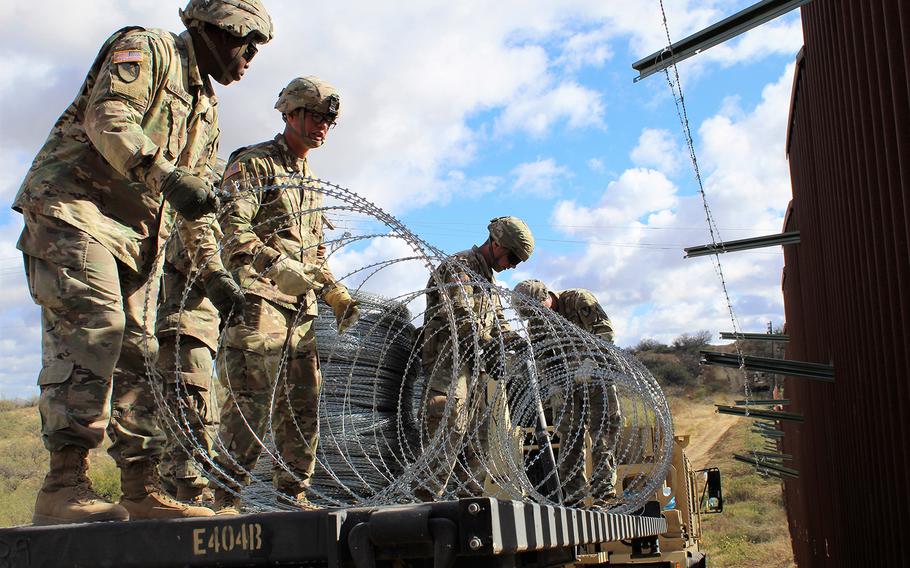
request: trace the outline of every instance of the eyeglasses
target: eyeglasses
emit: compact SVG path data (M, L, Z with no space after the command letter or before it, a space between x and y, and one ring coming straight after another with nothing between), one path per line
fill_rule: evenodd
M511 265L517 265L521 263L522 259L518 257L515 253L510 251L508 255L508 260Z
M305 111L310 114L311 118L315 124L319 124L326 123L330 129L336 125L337 113L324 113L305 108Z
M258 48L255 41L250 41L246 46L243 52L242 51L242 56L248 64L255 56L258 52Z

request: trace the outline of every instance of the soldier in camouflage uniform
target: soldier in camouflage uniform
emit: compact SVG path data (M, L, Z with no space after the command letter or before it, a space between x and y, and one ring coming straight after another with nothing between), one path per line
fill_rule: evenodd
M586 496L591 495L595 507L604 507L608 499L615 497L616 469L614 450L620 433L621 417L616 385L596 377L595 362L587 360L580 363L570 397L566 394L563 408L554 408L556 427L560 442L559 477L567 505L581 505ZM613 344L614 332L609 318L592 293L584 289L571 289L559 292L551 291L541 280L524 280L515 287L515 291L541 303L543 307L554 311L576 326ZM529 317L529 337L533 345L552 332L524 310L518 310ZM593 475L591 481L587 479L584 462L584 437L586 431L592 438ZM539 361L547 358L546 354L538 354Z
M50 454L50 468L36 499L34 522L39 524L208 515L211 510L183 505L158 492L157 463L164 438L155 417L155 402L145 374L145 353L155 359L154 317L160 271L157 252L169 234L175 211L186 221L178 225L181 236L199 260L210 299L227 312L244 297L218 258L210 224L218 201L209 180L218 145L217 112L209 75L225 85L241 78L256 45L271 38L271 21L258 0L191 0L182 15L188 30L181 35L136 27L120 29L104 43L76 99L58 120L22 184L12 206L26 218L18 247L24 254L30 292L43 313L43 367L38 377L43 441ZM121 470L122 499L119 506L103 502L93 490L86 475L87 451L100 445L106 430L113 443L109 451Z
M228 328L218 362L219 379L228 393L221 411L219 465L235 479L214 491L220 515L238 512L240 487L250 481L248 473L256 465L273 407L273 440L285 465L276 464L272 477L280 499L303 508L311 507L305 495L315 466L315 453L319 435L317 410L321 377L318 363L314 323L318 293L332 307L340 333L359 317L359 308L344 286L336 281L326 263L323 230L322 194L306 187L307 179L314 177L307 160L309 151L322 145L340 112L340 98L334 87L315 77L296 78L280 93L275 107L281 114L286 127L274 139L235 151L229 161L221 191L234 195L222 220L224 262L237 276L247 295L245 323ZM287 355L284 368L279 371L284 351Z
M165 383L165 399L169 404L168 415L163 419L171 423L165 428L168 436L159 470L165 486L173 496L182 501L202 501L211 499L211 493L206 491L208 480L203 470L206 462L213 459L214 424L217 420L217 408L211 403L214 355L218 348L220 317L215 305L206 297L204 288L197 278L187 291L190 277L198 277L197 267L193 266L186 254L186 248L179 239L171 239L166 248L164 274L161 289L161 298L156 325L156 336L159 342L158 369ZM220 157L215 168L216 183L220 184L226 164ZM222 235L219 225L214 224L215 236L220 240Z
M528 226L517 217L499 217L489 222L489 238L482 245L457 253L440 264L433 272L427 284L425 322L422 332L422 369L429 382L424 412L425 430L423 434L428 445L438 433L444 427L442 443L429 450L436 452L428 464L427 475L415 481L414 492L422 500L429 501L443 494L454 469L458 485L457 493L464 497L480 495L483 490L482 454L486 449L486 427L478 422L485 415L487 382L496 365L492 353L500 351L500 340L509 342L512 333L504 316L494 274L514 267L530 258L534 248L534 239ZM477 440L464 441L469 425L475 426ZM475 355L475 334L482 353ZM459 362L452 361L456 341ZM475 361L481 361L479 369Z

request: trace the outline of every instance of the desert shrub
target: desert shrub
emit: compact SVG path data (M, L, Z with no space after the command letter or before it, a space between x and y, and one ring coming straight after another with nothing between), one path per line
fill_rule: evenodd
M643 352L666 353L670 352L670 347L654 339L648 338L644 338L632 349L637 353Z

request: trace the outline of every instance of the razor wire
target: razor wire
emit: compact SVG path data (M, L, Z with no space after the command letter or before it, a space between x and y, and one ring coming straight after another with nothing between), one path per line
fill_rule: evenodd
M248 189L273 196L283 193L321 195L322 206L297 211L280 219L266 219L252 228L267 239L299 228L302 217L315 214L352 216L375 228L357 236L338 230L325 236L327 262L345 266L345 274L335 274L360 304L361 319L339 336L332 313L322 302L314 322L322 382L318 406L319 435L315 469L306 492L310 502L321 507L373 506L484 495L547 504L591 505L618 513L638 510L664 482L672 455L673 431L669 408L657 381L631 354L579 328L536 301L502 287L421 239L395 218L352 191L326 181L298 176L285 183ZM260 453L257 465L238 477L218 463L232 460L230 447L213 428L215 459L189 426L199 418L182 397L167 393L165 381L175 382L177 395L185 391L177 330L173 378L159 372L151 341L145 341L146 371L156 399L160 426L195 462L213 487L239 491L244 511L266 511L286 508L272 483L271 472L280 470L303 481L276 446L273 420L279 407L288 414L301 439L300 410L291 404L287 389L294 379L287 345L281 350L267 388L267 428L262 432L245 420ZM212 369L211 407L218 408L232 395L231 369ZM202 283L199 268L190 270L179 304L178 323L187 315L189 289ZM146 292L146 318L155 318L155 288L150 283ZM463 276L453 282L441 277L441 264ZM214 360L223 361L226 330L222 330ZM504 311L466 310L462 306L492 306L497 301ZM310 318L302 307L296 312L292 327ZM365 250L384 251L385 258L367 257ZM221 242L222 251L237 237L227 236ZM427 307L427 297L442 299ZM566 485L566 478L587 481ZM397 292L379 295L391 285ZM429 333L427 321L438 324ZM430 343L437 350L428 357Z

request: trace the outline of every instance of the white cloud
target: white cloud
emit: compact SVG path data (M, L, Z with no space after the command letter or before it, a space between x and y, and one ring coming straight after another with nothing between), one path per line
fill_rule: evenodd
M562 178L568 177L570 173L568 169L559 165L551 158L549 158L521 164L512 170L512 175L516 178L512 189L517 193L539 196L552 196L554 188L557 193L560 188L558 181Z
M572 82L567 82L550 91L537 95L533 94L509 104L500 118L496 121L496 133L501 135L522 131L535 137L541 137L556 128L561 129L563 125L570 128L593 127L603 127L604 107L601 95L595 91Z
M32 302L28 292L21 253L14 247L22 226L21 220L17 215L9 222L0 226L0 398L27 398L37 394L36 381L41 359L41 331L39 309Z
M371 238L365 246L361 242L354 246L345 246L330 256L329 262L333 272L338 278L348 277L343 281L349 288L362 290L388 298L404 302L419 326L425 309L425 299L422 293L431 272L425 262L433 262L428 251L417 250L401 238L391 236Z
M803 44L803 36L801 23L798 18L792 17L770 22L743 35L741 39L733 42L721 44L705 51L703 55L705 64L716 62L725 67L733 65L756 60L769 55L780 54L795 54Z
M706 230L690 231L691 227L706 226L700 196L684 194L659 171L638 168L625 171L616 181L610 183L598 202L591 207L569 200L558 203L552 219L565 233L588 241L584 255L568 255L535 265L539 277L549 278L556 287L588 287L597 294L616 324L619 344L633 344L645 336L667 341L683 333L704 329L714 331L729 330L732 325L714 268L709 258L683 259L682 248L710 242ZM788 170L784 152L791 81L794 67L791 63L777 81L764 87L761 101L754 109L735 110L727 104L718 114L704 121L699 129L698 146L709 202L726 240L779 232L790 193ZM725 254L721 257L725 278L743 330L763 329L769 320L781 321L783 309L779 288L782 257L778 248L759 251Z
M590 158L586 163L589 169L594 172L601 173L605 171L605 167L604 160L599 158Z
M604 63L614 55L610 42L611 38L609 30L600 29L598 30L573 34L563 44L563 51L556 63L565 66L567 70L574 71L584 67L602 67Z
M670 175L676 174L684 163L684 149L678 145L669 131L662 129L645 128L639 138L638 145L632 150L630 157L636 165L653 168L665 174Z

